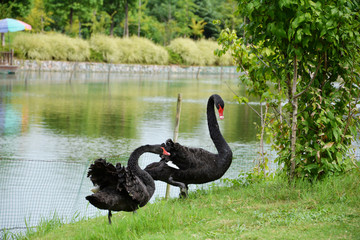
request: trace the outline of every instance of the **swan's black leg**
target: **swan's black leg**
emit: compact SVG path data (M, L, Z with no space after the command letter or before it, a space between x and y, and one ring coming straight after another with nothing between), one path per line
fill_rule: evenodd
M169 180L169 184L176 186L178 186L180 189L180 198L186 198L188 194L188 189L187 185L181 182L174 181L172 177L169 177L168 182Z
M168 180L169 184L180 187L181 188L186 188L186 185L184 183L175 181L174 182L173 177L170 176Z
M184 188L180 188L180 198L187 198L188 194L188 187L186 184Z
M109 210L108 215L109 224L113 223L111 221L111 219L112 215L111 210Z

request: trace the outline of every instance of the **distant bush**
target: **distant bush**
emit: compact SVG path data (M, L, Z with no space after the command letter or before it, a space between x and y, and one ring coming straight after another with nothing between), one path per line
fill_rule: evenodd
M19 49L25 58L40 60L53 60L76 61L85 61L89 59L90 55L90 50L89 43L83 39L75 38L71 38L65 35L57 33L37 34L22 33L17 35L14 39L13 43L14 47Z
M205 60L200 50L194 41L190 39L186 38L178 38L171 41L168 47L168 49L174 53L179 54L182 59L184 64L189 65L205 65Z
M52 58L51 49L50 44L47 43L45 38L43 37L44 35L35 34L22 33L18 33L20 34L17 34L13 41L13 46L21 52L24 58L40 60L51 60Z
M216 57L214 54L215 49L216 49L219 47L217 43L217 42L209 40L202 39L198 41L197 40L196 44L199 49L200 50L203 57L204 57L205 65L215 65L216 61Z
M172 64L176 64L181 65L185 64L180 54L173 51L168 48L167 48L169 56L169 63Z
M168 64L169 55L165 48L155 44L151 41L147 39L133 36L129 38L122 38L118 40L118 48L121 53L120 55L121 57L120 61L124 63L148 64Z
M102 55L103 60L106 62L118 62L119 58L117 48L117 40L113 37L108 36L100 34L96 34L91 37L90 42L90 47L92 51L94 54L92 55L98 55L96 56Z
M149 40L144 38L135 37L125 38L111 37L103 35L94 35L90 40L90 44L91 48L95 53L102 54L104 61L116 63L151 64L167 64L169 59L168 52L162 47L155 44Z
M129 38L110 37L106 35L98 34L93 35L90 40L85 40L77 38L72 38L60 33L49 33L33 34L32 33L17 33L12 44L16 49L18 56L30 59L43 60L82 61L88 60L101 62L135 64L157 64L161 65L172 64L179 64L205 66L222 65L233 65L232 58L230 54L219 57L214 55L214 52L219 46L216 41L206 40L195 41L191 39L183 38L174 39L166 48L155 44L150 40L133 36Z
M179 38L172 41L168 47L168 50L170 54L171 58L170 62L179 64L196 65L204 65L208 66L219 65L233 65L231 54L227 54L221 57L219 57L214 54L215 50L220 47L217 42L211 40L207 40L203 39L198 41L196 41L189 39Z
M220 57L214 54L215 50L221 48L216 41L210 40L202 39L198 41L197 40L196 44L200 50L203 57L204 57L205 61L205 65L220 65L225 66L234 65L233 62L230 52L228 52L224 55Z

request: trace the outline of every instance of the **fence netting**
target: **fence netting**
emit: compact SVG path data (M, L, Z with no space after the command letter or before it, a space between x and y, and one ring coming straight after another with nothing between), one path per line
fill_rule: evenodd
M88 167L95 159L85 159L81 161L58 160L26 159L13 158L9 157L5 158L0 158L0 190L1 194L0 201L0 226L1 234L23 232L28 228L36 226L43 220L47 220L52 219L55 215L65 222L70 222L85 218L89 218L106 214L108 212L95 208L86 201L85 196L89 195L93 186L87 175ZM249 145L243 145L240 144L232 146L234 156L232 165L222 178L236 178L242 172L247 172L255 166L255 160L258 154L256 147L249 149ZM165 197L166 189L166 183L156 181L156 190L151 200L152 203L155 199ZM143 168L149 163L160 160L157 155L146 153L139 160L140 167ZM176 187L171 187L170 193L170 197L178 197L180 190ZM207 188L209 184L203 184L201 185L190 185L190 191L194 191L197 188ZM115 158L108 161L116 162ZM214 182L219 185L220 180ZM208 150L215 151L214 148Z
M7 233L15 233L23 232L28 228L35 227L43 220L47 220L53 218L55 214L64 222L70 222L107 214L107 212L96 208L91 205L85 200L85 196L91 194L92 183L87 177L88 168L94 159L90 159L82 161L65 161L53 160L0 158L0 190L1 194L0 201L0 237ZM253 169L258 158L258 150L256 145L249 149L248 145L243 146L241 144L232 146L234 156L232 165L222 179L226 178L230 179L237 178L240 173L246 173ZM165 198L166 184L162 182L156 181L156 190L151 202L158 198ZM158 156L146 153L140 158L139 163L140 167L144 168L148 163L159 160ZM194 191L198 188L206 188L213 183L198 185L190 185L190 191ZM178 197L179 191L177 187L171 187L170 193L170 197ZM356 159L360 160L360 152L358 148L355 151ZM271 163L270 167L272 171L277 168L276 164ZM220 179L214 182L220 184Z

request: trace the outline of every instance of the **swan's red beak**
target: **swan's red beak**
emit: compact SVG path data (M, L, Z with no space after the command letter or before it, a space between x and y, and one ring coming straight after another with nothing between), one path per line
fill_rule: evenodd
M224 109L220 106L222 105L219 105L219 109L218 110L219 114L219 118L222 119L224 119L223 112Z
M166 151L164 147L161 147L163 151L163 155L170 156L170 153Z

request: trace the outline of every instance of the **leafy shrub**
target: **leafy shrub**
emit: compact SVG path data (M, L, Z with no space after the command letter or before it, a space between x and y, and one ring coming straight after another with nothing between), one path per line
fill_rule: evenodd
M100 62L105 62L105 60L102 54L102 53L96 51L91 48L90 49L90 59L91 61Z
M31 34L26 32L17 34L13 41L13 45L16 49L17 53L24 58L40 60L84 61L88 60L101 61L116 63L139 64L159 64L161 65L170 63L175 64L198 65L232 65L232 59L230 55L219 57L214 55L214 51L219 47L215 41L205 40L196 41L184 38L180 38L173 40L167 48L155 44L148 39L134 36L129 38L112 37L101 34L94 34L89 41L77 38L72 38L59 33L53 33Z
M216 65L223 66L232 66L234 65L234 61L232 56L230 52L229 51L227 52L221 56L216 56ZM219 46L218 48L220 48Z
M196 44L200 51L201 51L201 55L204 57L205 65L214 65L216 61L216 57L214 54L215 49L219 48L217 42L209 40L202 39L198 41L197 40Z
M169 63L172 64L180 64L178 65L184 64L182 57L177 53L173 51L168 48L166 48L168 52L169 56Z
M81 39L68 37L65 35L57 33L37 34L22 33L18 34L14 40L14 47L19 49L26 58L40 60L52 60L85 61L89 59L90 55L90 50L89 43L86 41Z
M162 47L155 44L149 40L144 38L134 37L119 39L117 43L121 58L120 61L124 63L150 64L167 64L169 59L169 55L165 48Z
M215 54L215 50L221 48L216 41L202 39L195 43L196 44L200 50L202 55L203 56L204 56L206 66L207 65L217 65L226 66L233 65L233 61L230 52L228 52L220 57L216 55Z
M52 55L50 53L51 48L49 44L46 41L42 34L41 36L43 37L38 37L41 35L35 34L22 33L17 35L14 39L13 44L14 48L16 48L20 50L25 58L41 60L48 60L52 59Z
M93 50L94 55L102 55L103 60L107 62L119 62L119 58L117 48L117 42L116 38L100 34L96 34L91 37L90 41L90 45L92 52Z
M172 63L192 65L205 65L209 66L216 65L233 65L232 58L230 53L219 57L215 55L215 50L221 47L216 42L211 40L207 40L203 39L196 41L189 39L179 38L172 41L168 47L168 50L170 54Z
M168 62L169 56L167 52L164 48L159 46L155 44L149 40L144 38L135 37L125 38L111 37L103 35L94 35L90 40L91 49L94 51L94 54L102 54L104 60L108 62L124 63L143 64L167 64Z
M68 49L67 60L74 61L84 61L89 59L90 57L90 46L88 41L78 38L68 38L70 41L69 47Z
M191 65L205 65L205 60L200 50L194 41L190 39L184 38L179 38L172 40L168 47L169 50L180 55L184 63L184 64Z

